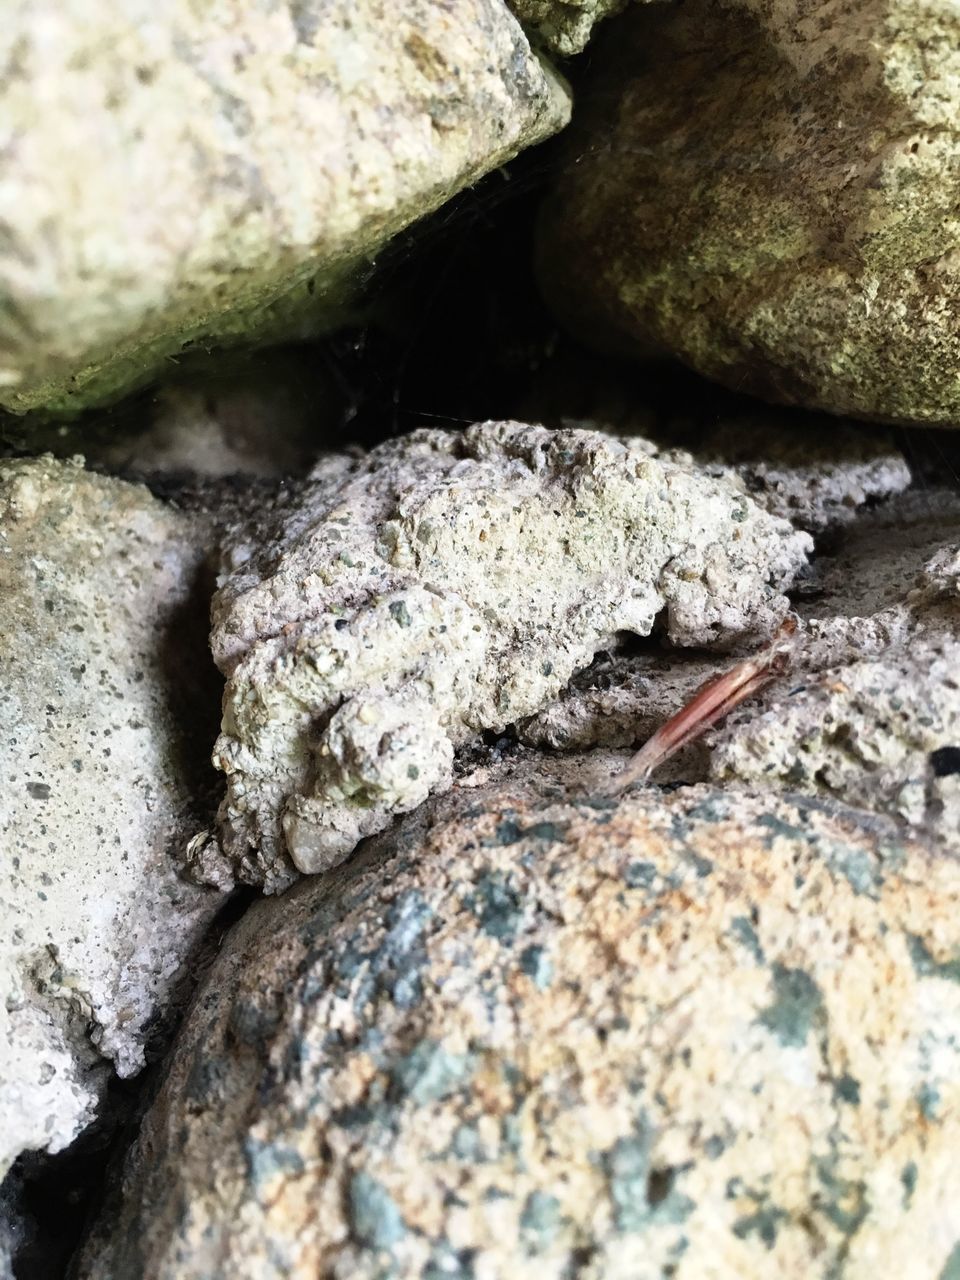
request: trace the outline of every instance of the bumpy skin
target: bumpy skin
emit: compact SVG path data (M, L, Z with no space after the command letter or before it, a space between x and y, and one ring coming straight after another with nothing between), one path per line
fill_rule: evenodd
M122 1206L105 1216L79 1270L83 1279L199 1280L226 1274L241 1280L434 1280L445 1275L514 1280L769 1280L769 1276L870 1278L877 1275L940 1277L957 1241L960 1125L960 863L896 838L889 824L828 803L699 787L598 799L591 787L613 762L602 754L565 761L533 758L432 801L343 867L254 907L228 939L181 1034L165 1082L126 1165Z
M672 761L656 778L711 779L728 785L747 784L804 791L898 818L918 837L953 855L960 854L960 563L960 493L918 490L898 496L881 508L860 513L797 587L794 600L801 635L788 674L737 711L701 745ZM718 671L719 663L710 656L649 653L605 656L575 678L556 702L520 726L525 743L562 749L639 745Z
M204 647L204 604L195 591L210 532L203 522L166 507L139 486L88 474L79 465L40 460L0 462L0 845L0 1175L22 1150L61 1150L92 1117L111 1070L128 1077L143 1067L145 1044L172 1000L222 895L180 881L173 850L186 840L198 821L194 787L209 783L196 744L203 737L204 705L216 709Z
M804 561L810 538L760 509L728 479L704 476L686 460L660 459L648 441L490 422L457 434L423 429L357 459L341 456L325 461L272 527L269 520L237 536L226 576L213 603L212 651L229 679L215 761L227 775L228 791L219 815L220 845L243 877L276 891L299 871L319 871L347 856L359 841L450 782L454 749L486 729L500 729L544 705L620 630L646 636L660 613L674 645L724 645L771 632L787 608L781 590Z
M164 370L184 347L299 335L343 320L373 255L391 235L567 122L568 92L536 54L503 0L298 0L264 5L232 0L209 5L177 0L156 7L139 0L16 0L6 6L0 36L0 143L5 161L0 193L0 407L70 412L114 397Z
M697 0L677 6L638 6L598 39L580 118L542 228L541 275L545 288L567 320L590 340L633 351L664 347L714 379L772 400L883 420L953 425L960 419L960 141L956 124L960 100L960 12L950 0L784 0Z

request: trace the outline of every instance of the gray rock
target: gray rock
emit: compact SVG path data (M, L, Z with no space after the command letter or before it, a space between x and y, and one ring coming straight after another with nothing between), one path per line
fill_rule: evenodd
M565 57L581 52L588 42L594 25L603 18L619 11L626 5L627 0L509 0L510 6L528 30L532 31L550 48Z
M788 674L730 716L722 727L672 762L658 776L780 788L820 795L900 819L919 837L955 854L960 848L960 493L945 490L909 492L862 514L846 528L832 554L818 557L798 587L795 603L801 638ZM521 738L527 744L563 749L639 745L690 700L700 686L727 665L711 656L647 652L631 655L609 654L575 677L558 700L519 726Z
M81 446L89 464L115 472L159 479L247 477L269 480L304 474L319 453L336 439L338 401L314 351L280 349L232 358L223 354L214 373L189 375L160 385L150 398L149 415L130 415L128 431L118 430L115 419L123 414L103 415L103 427L94 433L88 420L65 430L62 423L56 431ZM30 435L34 440L41 432L31 424Z
M725 477L706 476L686 460L659 457L650 442L510 423L486 423L456 434L422 429L360 457L330 456L289 503L238 531L226 553L226 570L213 604L212 652L228 679L215 761L227 776L227 794L219 814L219 844L241 877L276 892L301 872L316 872L348 856L357 842L451 783L454 748L539 710L621 630L647 635L660 615L672 644L725 646L775 630L787 606L781 590L802 566L811 539L763 511Z
M580 115L542 228L541 273L544 286L567 321L589 340L632 352L667 351L731 387L772 400L887 421L955 425L960 418L960 220L960 146L956 124L960 95L960 13L949 0L842 0L825 7L818 1L697 0L686 4L638 6L597 42Z
M0 112L5 160L0 196L0 295L0 404L18 413L33 409L67 413L107 400L169 368L169 360L194 345L245 342L314 331L342 319L354 303L358 279L390 236L567 121L568 95L553 71L533 54L524 33L501 0L409 0L401 8L378 0L297 0L264 6L231 0L213 7L181 1L150 9L133 0L92 5L81 0L21 0L7 14L0 37Z
M22 1150L60 1151L90 1122L110 1072L130 1077L144 1065L144 1046L152 1026L169 1009L190 958L223 895L186 885L178 878L173 853L201 819L195 789L205 781L199 761L213 688L203 654L203 600L194 595L211 535L202 521L163 506L143 488L88 474L79 463L64 464L48 459L0 462L0 725L0 843L4 853L0 907L0 1176Z
M693 787L665 795L652 787L611 802L592 790L616 758L518 761L474 777L368 844L352 862L254 907L227 940L178 1039L167 1077L125 1166L120 1210L102 1220L78 1270L82 1280L308 1277L408 1280L471 1275L480 1280L633 1280L858 1275L940 1276L955 1244L958 1162L960 863L898 838L891 824L827 802Z
M65 461L81 453L89 469L148 484L182 504L199 486L220 490L220 500L211 504L215 515L232 490L242 493L246 502L258 483L273 486L284 477L304 475L320 453L341 442L344 417L343 398L312 343L252 352L221 352L215 362L206 357L186 364L176 375L111 411L81 415L70 420L39 420L36 415L4 419L3 434L7 452L35 455L47 452Z

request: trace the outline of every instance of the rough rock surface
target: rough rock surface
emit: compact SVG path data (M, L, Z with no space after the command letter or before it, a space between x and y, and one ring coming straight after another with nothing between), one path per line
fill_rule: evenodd
M515 761L481 785L458 787L366 846L352 862L253 908L227 941L181 1033L167 1078L125 1167L123 1208L102 1223L79 1271L83 1279L139 1275L168 1280L208 1277L442 1277L610 1280L766 1280L771 1275L867 1278L878 1273L937 1278L957 1243L960 1046L960 863L894 837L891 824L824 802L690 788L667 795L652 787L615 801L593 798L592 781L611 766L600 759Z
M345 413L343 395L334 384L315 344L301 344L252 352L221 352L216 361L204 359L111 410L81 415L70 420L6 417L0 426L0 448L11 454L51 454L65 460L82 453L89 469L143 483L180 503L188 490L206 482L211 489L219 483L225 498L231 487L246 496L261 480L268 485L289 476L303 476L322 451L340 444Z
M580 53L588 42L594 25L603 18L623 8L628 0L509 0L510 6L528 30L534 32L551 49L564 56Z
M15 0L0 32L0 141L6 158L0 190L0 295L0 403L19 413L36 407L66 412L111 398L169 365L168 359L195 343L242 341L316 327L343 311L346 284L393 233L566 122L569 98L555 75L532 52L523 31L501 0L410 0L400 7L380 0L296 0L263 6L232 0L210 6L182 0L151 10L134 0Z
M223 897L180 882L172 851L200 819L191 794L205 727L204 698L215 700L203 654L203 602L195 608L194 590L205 552L201 523L164 506L139 487L96 476L49 459L0 462L0 846L3 850L0 921L0 1175L22 1150L62 1150L91 1119L110 1068L127 1077L143 1066L145 1039L173 996L183 966ZM195 740L183 729L186 710Z
M507 423L486 423L457 434L425 429L378 447L365 457L333 456L320 464L303 490L275 517L238 532L213 607L212 651L228 679L216 759L229 784L219 818L220 846L243 878L277 891L299 871L319 871L348 855L358 842L451 781L454 749L487 729L500 729L549 702L618 630L647 635L660 614L674 645L725 645L770 633L787 609L781 590L804 562L810 538L764 512L734 485L663 457L646 441Z
M818 557L798 587L796 605L802 636L789 674L738 711L700 747L690 750L658 777L705 778L811 792L897 817L943 850L960 854L960 493L944 490L907 492L849 525L833 554ZM608 654L577 676L558 701L521 725L523 742L562 749L639 745L724 665L709 655L679 655L648 651L633 655Z
M768 399L883 420L953 425L960 419L960 231L960 145L956 123L960 99L960 12L950 0L858 0L769 2L765 0L696 1L676 6L636 6L600 39L592 56L595 80L582 89L584 107L543 226L541 273L545 289L569 321L587 338L630 350L666 349L713 378Z
M716 738L711 755L711 774L719 780L744 779L842 798L847 802L897 816L943 850L960 855L960 493L911 493L863 519L839 554L812 585L820 593L802 608L808 615L806 649L793 676L768 692L761 704L732 717Z

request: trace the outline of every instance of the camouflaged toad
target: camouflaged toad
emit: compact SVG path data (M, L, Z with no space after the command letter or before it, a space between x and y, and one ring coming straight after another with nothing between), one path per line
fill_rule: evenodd
M213 609L212 651L228 680L215 761L227 776L227 793L219 813L219 844L241 878L278 892L300 872L315 872L343 860L361 839L450 784L455 748L487 730L498 730L546 705L617 631L647 635L659 618L674 645L720 646L773 629L787 608L781 591L804 562L810 539L759 508L729 477L704 475L685 454L662 455L647 441L510 423L484 423L459 433L422 429L361 456L337 455L320 463L300 493L234 535Z

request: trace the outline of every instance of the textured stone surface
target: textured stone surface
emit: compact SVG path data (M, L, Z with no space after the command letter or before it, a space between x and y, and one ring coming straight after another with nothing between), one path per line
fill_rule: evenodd
M36 408L68 411L110 398L161 370L187 345L250 340L282 332L313 330L343 312L349 282L391 235L565 122L569 99L554 74L532 53L522 30L501 0L410 0L401 7L378 0L299 0L263 6L232 0L201 6L182 0L153 9L135 0L17 0L7 13L0 39L0 142L6 157L0 191L0 294L0 403L18 412Z
M951 425L960 420L960 219L960 157L956 121L960 97L960 12L950 0L851 0L771 2L764 0L697 1L677 6L637 6L600 38L592 56L594 80L581 90L584 108L543 227L541 274L545 288L570 323L590 340L636 351L655 346L676 354L701 372L764 398L878 419Z
M128 1077L143 1065L144 1042L176 990L182 969L223 897L180 882L172 852L199 821L191 789L201 774L197 766L215 697L203 649L204 600L194 598L207 532L201 522L166 508L139 487L87 474L79 465L44 460L0 462L0 845L3 855L0 894L0 1174L21 1150L61 1150L91 1118L110 1069Z
M510 763L480 785L458 787L371 843L351 863L254 907L227 941L178 1039L169 1074L127 1162L123 1207L102 1223L79 1271L84 1279L144 1275L163 1280L209 1277L442 1277L614 1280L755 1280L783 1276L939 1276L958 1239L960 863L896 838L889 824L828 803L685 788L668 796L653 787L615 801L593 799L592 781L611 766L598 758Z
M226 499L231 487L245 495L259 483L272 484L283 477L304 475L320 452L340 444L344 418L343 397L330 378L327 364L313 343L251 352L222 352L216 361L205 360L108 411L84 414L70 420L6 417L0 430L0 446L12 453L37 455L46 451L63 460L82 453L88 468L147 485L182 502L185 493L201 484L218 485Z
M827 795L898 817L943 850L960 855L960 493L909 494L861 521L833 563L825 565L816 586L820 593L807 604L807 652L799 654L799 670L766 694L760 704L733 716L717 736L711 755L711 774L719 780L743 779Z
M739 710L703 744L686 751L657 776L753 784L818 794L894 816L945 851L960 853L960 494L944 490L910 492L858 517L830 553L816 558L797 590L796 605L801 639L788 674ZM605 655L574 679L558 700L519 726L523 742L562 749L638 745L690 699L704 681L724 668L713 656L648 652Z
M532 31L553 50L562 55L572 55L580 52L588 42L594 24L603 18L623 8L628 0L509 0L510 6L527 28Z
M85 457L99 467L158 478L247 476L268 479L304 474L322 449L330 446L339 405L315 350L278 350L231 358L224 353L214 374L188 376L158 387L142 413L104 414L104 426L93 437L88 419L65 431L61 424L57 432L82 444ZM34 425L29 432L34 437L39 433ZM127 430L118 429L118 417Z
M425 429L381 446L365 457L330 456L293 500L238 533L226 555L228 569L213 604L212 650L228 681L216 758L229 786L219 817L220 844L242 877L276 891L300 871L318 871L348 855L359 841L450 782L455 746L530 714L552 699L618 630L647 635L660 614L672 644L722 646L770 633L787 607L780 589L803 564L810 538L760 510L735 484L703 475L686 460L660 459L648 441L490 422L457 434Z

